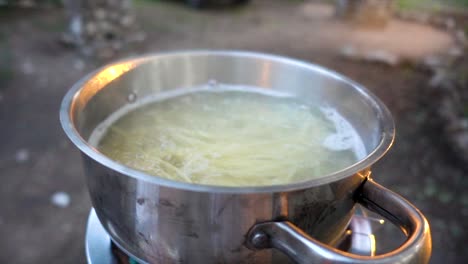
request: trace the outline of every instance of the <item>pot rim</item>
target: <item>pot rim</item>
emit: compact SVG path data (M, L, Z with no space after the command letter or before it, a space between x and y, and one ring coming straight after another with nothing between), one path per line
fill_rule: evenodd
M248 51L234 50L188 50L186 51L176 51L160 53L150 53L117 61L106 65L85 76L72 86L63 98L60 109L60 122L65 133L79 150L93 160L110 169L138 180L173 188L199 192L224 193L267 193L299 190L330 183L351 176L367 169L378 160L389 150L393 143L395 135L394 121L388 108L373 94L366 88L352 80L336 72L315 64L304 61L276 55ZM251 58L267 60L298 67L302 67L347 84L360 93L372 107L376 114L382 129L379 144L364 158L348 167L336 172L316 178L289 184L260 186L244 186L238 187L196 184L176 181L148 174L121 164L107 157L92 146L79 134L73 122L74 103L85 85L104 70L110 67L122 64L130 64L139 65L145 62L181 55L186 56L225 56Z

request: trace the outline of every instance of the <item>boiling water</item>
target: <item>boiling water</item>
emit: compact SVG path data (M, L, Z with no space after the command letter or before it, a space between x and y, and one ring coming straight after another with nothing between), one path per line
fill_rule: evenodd
M365 152L362 142L351 125L333 109L323 106L305 104L295 98L259 89L224 85L220 85L215 89L209 86L190 90L183 93L178 91L153 97L149 97L122 108L97 127L90 137L90 143L108 157L127 166L158 176L178 181L211 185L236 186L253 186L285 184L320 177L346 168L365 156Z

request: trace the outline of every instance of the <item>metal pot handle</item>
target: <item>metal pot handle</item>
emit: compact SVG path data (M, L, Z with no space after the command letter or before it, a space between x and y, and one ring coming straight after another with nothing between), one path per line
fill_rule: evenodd
M385 217L398 226L399 226L408 238L400 247L391 252L385 254L374 256L361 256L341 251L318 241L308 235L289 221L258 223L252 227L247 236L247 246L253 249L275 248L283 252L299 264L320 263L371 263L380 264L403 263L428 263L430 258L432 245L429 224L421 212L406 200L400 196L369 179L366 181L358 192L357 201L367 208Z

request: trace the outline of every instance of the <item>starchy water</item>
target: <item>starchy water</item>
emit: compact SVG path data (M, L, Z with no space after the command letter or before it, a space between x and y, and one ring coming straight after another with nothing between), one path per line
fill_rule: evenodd
M343 169L355 163L366 155L362 141L352 126L334 109L325 105L313 105L291 96L258 88L210 83L204 86L185 90L179 90L137 100L117 111L95 129L90 138L89 142L105 155L122 164L158 177L197 184L231 186L257 186L286 184L325 176Z

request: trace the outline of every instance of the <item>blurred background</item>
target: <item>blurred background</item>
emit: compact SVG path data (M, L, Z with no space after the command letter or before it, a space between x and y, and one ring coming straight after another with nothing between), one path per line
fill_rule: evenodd
M153 0L0 0L0 263L85 263L84 240L86 220L91 206L88 196L79 153L66 138L59 124L58 113L62 97L75 82L92 70L112 60L143 53L187 49L241 49L284 55L320 64L346 75L364 85L381 98L394 115L397 131L396 142L390 152L374 166L373 177L379 182L409 199L428 217L433 233L433 253L431 263L468 263L468 251L464 248L468 242L468 63L467 55L468 0L339 0L335 1L285 0L218 1L188 0L173 1ZM392 242L396 238L388 231L388 236L377 238L377 246Z

